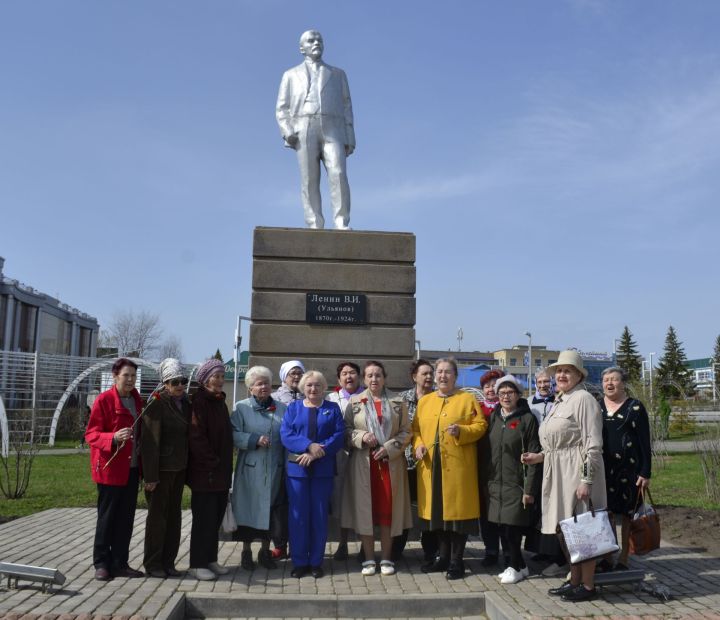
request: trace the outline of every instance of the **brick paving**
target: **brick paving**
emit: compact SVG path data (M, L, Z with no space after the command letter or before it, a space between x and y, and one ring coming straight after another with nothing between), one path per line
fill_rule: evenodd
M598 600L579 604L566 603L547 595L547 589L559 584L560 580L536 576L512 586L501 586L495 574L501 570L487 571L480 566L483 550L481 541L470 541L467 551L467 572L465 580L448 582L442 574L425 575L419 571L421 551L417 543L410 543L404 560L398 563L398 573L390 577L362 577L354 557L346 562L335 562L328 557L325 563L326 577L317 581L309 577L298 580L290 577L291 563L282 562L277 570L258 569L251 573L239 568L241 543L221 542L220 561L234 570L214 582L199 582L189 577L178 579L116 579L110 582L94 582L91 556L96 510L88 508L50 510L0 525L0 560L58 568L68 579L62 588L49 595L41 593L39 585L21 581L19 589L8 589L6 579L0 585L0 618L19 620L90 618L153 618L167 611L168 602L175 593L256 594L286 595L290 604L293 595L335 595L380 594L392 596L485 592L487 614L491 617L517 618L566 617L592 617L596 619L635 618L694 618L706 620L720 620L720 560L694 550L667 545L643 558L632 558L630 567L645 569L646 581L659 583L670 589L673 599L665 603L646 593L635 593L632 586L606 587ZM138 511L131 547L130 565L141 569L145 511ZM188 566L190 513L183 514L183 537L178 564L181 569ZM356 543L351 543L351 551L358 548ZM335 549L331 542L328 553Z

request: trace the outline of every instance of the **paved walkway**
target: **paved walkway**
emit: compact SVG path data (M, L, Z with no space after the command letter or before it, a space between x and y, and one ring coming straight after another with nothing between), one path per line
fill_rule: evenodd
M675 598L664 603L646 593L635 594L630 586L607 587L599 600L581 604L564 603L545 594L548 588L559 584L561 580L533 577L514 586L501 586L494 575L482 569L480 562L483 552L481 542L471 542L468 547L468 572L464 580L449 582L441 575L425 575L419 571L421 552L417 543L411 544L394 577L362 577L354 559L340 563L326 559L326 577L317 581L309 577L299 580L290 577L290 563L282 563L279 569L271 571L260 569L251 573L239 568L240 544L233 542L222 542L220 561L232 567L231 573L215 582L199 582L188 577L181 579L118 579L105 583L93 581L91 550L95 521L95 509L74 508L50 510L0 525L0 561L56 567L68 577L63 589L51 595L41 594L38 586L21 582L19 590L8 589L6 583L0 584L0 617L9 618L8 613L42 615L48 620L61 614L68 614L63 620L82 614L152 618L165 615L178 599L176 593L207 593L216 597L238 595L272 595L290 602L299 595L335 596L340 595L380 595L387 600L414 595L472 594L482 592L486 593L486 615L495 618L593 616L599 617L644 616L655 618L720 618L720 560L693 550L666 545L644 558L632 559L632 567L647 570L649 581L668 586ZM141 567L145 511L138 511L132 543L130 565ZM182 543L178 566L187 568L190 524L190 514L185 512Z

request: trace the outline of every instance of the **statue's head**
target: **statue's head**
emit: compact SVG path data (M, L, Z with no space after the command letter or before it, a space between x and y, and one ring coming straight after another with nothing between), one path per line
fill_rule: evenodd
M322 36L317 30L308 30L301 35L300 40L300 51L304 56L313 60L320 60L324 50L324 44Z

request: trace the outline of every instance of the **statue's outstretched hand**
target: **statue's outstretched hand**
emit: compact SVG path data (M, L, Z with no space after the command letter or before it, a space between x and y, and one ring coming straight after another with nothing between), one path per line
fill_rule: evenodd
M346 156L349 156L354 152L355 148L353 145L345 145Z
M286 136L285 140L289 146L290 145L293 149L297 149L297 146L299 142L299 137L297 133Z

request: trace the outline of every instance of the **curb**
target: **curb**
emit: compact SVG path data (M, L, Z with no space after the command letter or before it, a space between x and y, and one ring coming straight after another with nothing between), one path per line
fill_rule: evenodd
M523 620L527 617L519 613L499 595L495 592L488 591L485 595L485 615L491 620Z
M395 598L384 595L299 595L287 596L248 594L220 596L216 593L189 593L185 595L184 617L191 618L218 617L312 617L335 618L382 618L403 617L423 618L452 616L478 616L485 612L485 593L462 593L443 594L409 595Z
M186 616L186 594L179 592L175 592L162 608L155 618L155 620L183 620Z

